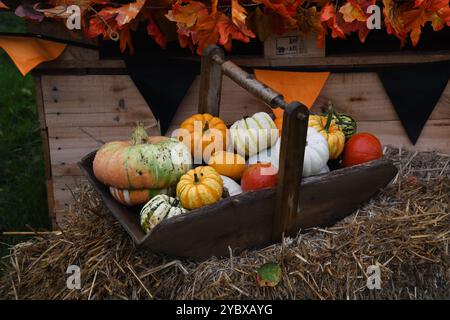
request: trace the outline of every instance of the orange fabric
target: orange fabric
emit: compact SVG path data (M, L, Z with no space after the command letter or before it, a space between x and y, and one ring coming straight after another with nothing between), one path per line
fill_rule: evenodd
M8 8L1 0L0 3L0 9L8 9Z
M33 38L16 37L6 36L0 36L0 46L6 51L24 77L25 75L42 62L53 60L59 57L66 47L66 44Z
M330 72L296 72L282 71L260 70L255 70L255 78L283 95L286 102L299 101L309 108L310 108L319 95L325 83L329 76ZM273 110L274 114L277 118L283 115L282 109L277 108Z

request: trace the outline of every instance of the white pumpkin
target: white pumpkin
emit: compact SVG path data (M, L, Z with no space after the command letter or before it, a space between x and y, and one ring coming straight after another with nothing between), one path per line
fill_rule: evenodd
M233 147L236 151L236 152L245 157L254 155L274 145L278 138L278 129L270 116L264 112L259 112L250 117L245 118L237 121L230 127L229 133L229 137Z
M329 159L328 144L326 140L315 128L309 127L308 129L305 150L303 169L303 177L306 177L323 173L330 172L326 165ZM273 147L269 150L265 150L259 154L248 158L248 163L251 164L261 162L269 162L278 169L279 165L279 158L281 139L280 137Z
M146 234L160 222L164 219L173 217L188 211L182 207L179 200L175 198L162 194L161 194L154 197L144 205L140 212L140 220L141 226Z
M232 179L226 176L222 175L221 176L223 183L223 187L227 189L229 195L232 196L242 193L242 189L240 185Z
M304 158L303 169L303 177L306 177L319 174L326 165L329 159L329 153L327 140L314 128L308 127Z

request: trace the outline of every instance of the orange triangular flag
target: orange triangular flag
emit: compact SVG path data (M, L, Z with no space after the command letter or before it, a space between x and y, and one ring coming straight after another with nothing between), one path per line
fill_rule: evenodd
M0 47L6 51L24 77L25 75L42 62L53 60L59 57L66 47L66 44L40 39L8 36L0 36Z
M311 107L319 95L325 83L329 76L330 72L297 72L283 71L261 70L255 70L255 78L283 95L286 102L299 101L309 108ZM276 117L281 117L282 113L282 110L277 108L273 110Z
M0 3L0 9L8 9L8 8L1 0Z

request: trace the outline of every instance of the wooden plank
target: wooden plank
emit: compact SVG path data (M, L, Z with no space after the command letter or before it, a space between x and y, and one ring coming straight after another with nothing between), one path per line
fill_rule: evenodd
M377 74L375 73L331 73L319 96L311 110L316 113L327 109L328 101L332 101L337 111L349 114L357 121L370 120L399 120L398 116ZM429 119L450 119L450 83L449 81L439 101ZM420 108L421 106L412 105L411 108Z
M233 56L232 60L239 65L243 67L278 67L301 66L305 66L313 68L334 67L360 67L383 66L409 64L424 63L444 61L450 60L450 52L446 51L438 52L420 53L408 52L403 51L395 53L370 53L350 55L331 55L324 57L292 58L287 59L279 58L268 58L252 56Z
M400 121L362 121L358 122L358 132L370 132L374 134L379 138L383 145L391 145L395 147L402 146L402 147L410 150L427 151L431 151L435 150L443 153L450 154L450 119L443 119L441 120L429 120L423 130L415 146L412 145L408 138Z
M49 127L85 126L132 126L139 120L147 126L156 126L157 123L150 109L130 78L126 76L110 76L89 75L85 76L43 76L43 93L46 112L47 123Z
M46 107L46 113L53 113L61 112L70 113L106 113L125 112L131 109L144 110L150 109L129 76L123 75L114 75L110 76L98 75L87 75L85 76L42 76L42 81L44 96L44 100Z
M230 57L234 62L243 67L284 67L295 66L318 67L323 68L324 66L337 67L347 67L351 66L355 67L374 66L400 64L409 64L448 61L450 58L450 53L446 51L440 52L432 52L424 53L404 52L376 54L372 53L349 55L331 55L324 57L291 58L287 59L283 58L265 58L262 56L237 56L235 55ZM50 72L57 69L65 69L65 72L76 72L76 69L125 69L125 63L121 60L101 60L97 61L91 60L59 60L43 63L37 71ZM198 61L199 57L186 56L188 57L174 57L174 59L185 60L193 60Z
M48 210L48 214L53 228L57 228L56 221L55 202L55 198L53 190L52 170L51 163L51 159L48 134L48 130L46 122L45 113L45 105L43 97L42 79L38 76L39 77L35 77L35 82L36 102L38 113L40 126L41 138L43 146L44 159L45 171L45 179L47 196Z

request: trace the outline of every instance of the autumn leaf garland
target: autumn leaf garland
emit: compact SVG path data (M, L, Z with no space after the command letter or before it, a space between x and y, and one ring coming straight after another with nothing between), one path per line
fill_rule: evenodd
M176 36L181 46L199 54L210 44L220 44L227 50L231 50L233 40L248 42L257 36L263 42L271 33L280 34L296 29L302 35L313 34L317 36L319 46L323 45L326 36L345 39L349 35L356 32L361 42L365 41L370 31L366 24L372 12L368 13L370 6L377 4L382 7L383 19L387 33L398 37L403 46L410 37L413 46L417 45L423 28L428 22L436 32L450 25L450 15L449 0L275 0L220 0L201 1L189 0L138 0L125 4L120 4L105 0L51 0L50 3L56 6L78 3L82 5L83 25L88 36L92 38L99 36L116 40L120 39L120 50L128 48L133 51L130 34L142 22L146 23L148 35L164 49L169 35L160 26L169 23L176 23Z

